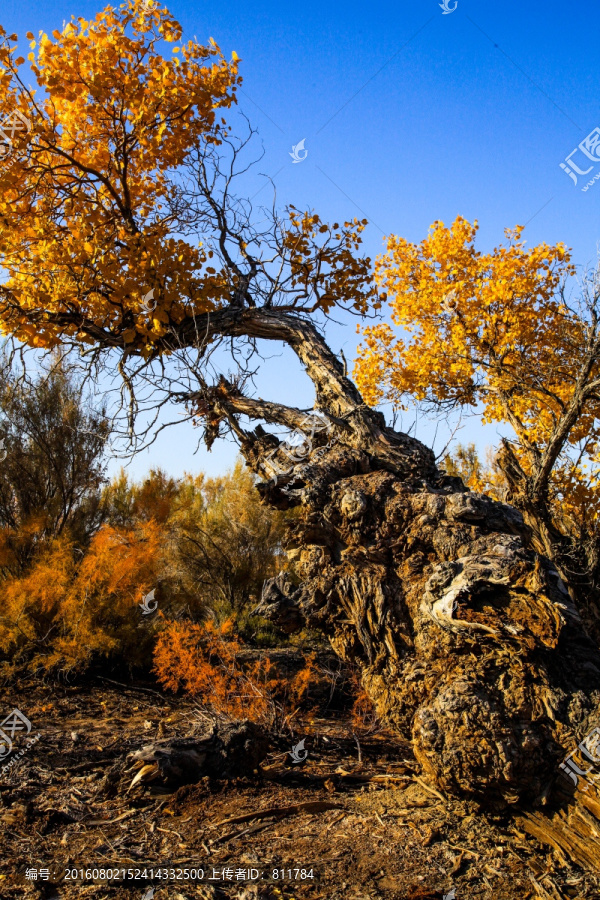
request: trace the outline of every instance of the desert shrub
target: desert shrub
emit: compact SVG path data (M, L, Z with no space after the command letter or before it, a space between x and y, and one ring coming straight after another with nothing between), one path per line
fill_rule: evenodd
M43 536L46 525L33 516L14 527L0 528L0 564L4 576L0 581L0 654L16 662L24 661L46 669L82 672L101 660L114 668L150 669L154 641L169 621L200 624L209 614L216 627L223 625L255 643L275 645L282 639L272 624L251 614L259 599L263 580L284 565L280 548L283 518L261 505L250 475L239 463L230 474L212 480L202 475L174 479L155 469L139 483L131 482L123 472L111 482L97 499L105 522L99 526L92 508L86 539L84 527ZM151 589L159 611L145 618L138 605ZM29 563L24 567L18 560L20 542L28 545ZM231 688L220 700L234 708L236 692ZM229 654L233 650L232 638L226 648ZM255 691L253 703L260 703Z
M219 624L209 621L201 625L190 623L171 623L158 639L154 658L156 675L164 687L173 691L183 690L187 694L201 698L203 705L216 713L262 721L268 716L268 696L272 686L267 666L260 671L255 668L248 674L243 671L237 661L241 645L233 632L233 625L230 621Z
M0 626L0 648L16 662L23 654L35 665L48 669L83 670L98 658L126 660L130 666L143 664L144 654L149 661L152 650L152 632L136 607L155 581L160 561L160 532L155 523L148 523L134 531L124 531L104 526L92 539L86 553L79 559L72 542L59 537L36 560L26 575L12 577L3 583L4 606Z
M315 656L309 656L304 667L290 680L277 677L272 663L266 655L244 667L241 661L242 642L235 633L233 621L218 623L208 621L203 624L172 622L158 637L154 658L154 671L163 687L176 692L181 691L198 699L202 706L216 714L250 719L281 731L306 701L315 669Z
M248 622L250 611L257 605L264 580L284 568L287 560L281 549L285 515L269 509L260 502L251 474L239 461L228 475L216 478L186 476L180 486L180 501L174 505L169 524L172 540L173 557L179 564L182 575L197 589L205 593L219 621L224 622L232 618L242 623L246 638L253 623Z
M124 660L132 667L143 665L151 656L153 639L152 626L153 622L142 617L138 604L157 582L161 560L161 534L157 523L150 521L130 530L119 530L107 525L94 537L87 552L83 557L61 605L57 618L58 630L49 654L44 659L45 666L84 669L95 659Z
M0 616L0 648L17 661L24 650L42 650L48 647L59 626L58 621L59 611L74 576L75 562L70 541L64 536L46 544L39 554L35 563L26 574L10 576L2 583L2 612Z
M173 513L175 506L185 502L183 484L187 479L178 480L169 476L160 469L152 469L141 482L132 482L123 470L105 488L103 498L106 509L106 517L109 524L118 527L130 527L141 521L147 522L151 520L164 525ZM200 474L199 479L204 479Z
M140 484L131 484L123 473L105 490L109 522L123 526L151 518L162 523L169 577L178 580L187 596L200 598L217 623L234 622L236 632L248 643L258 646L279 646L286 640L281 632L268 621L252 614L259 601L263 582L287 566L287 558L280 548L287 515L270 509L261 503L250 472L239 461L230 472L217 478L188 474L176 481L156 469Z
M101 497L105 466L104 449L109 430L104 408L91 398L63 355L52 354L34 378L10 363L6 357L0 358L0 436L2 440L2 477L0 481L0 578L24 573L34 558L51 546L57 537L66 535L84 547L103 521L104 513Z

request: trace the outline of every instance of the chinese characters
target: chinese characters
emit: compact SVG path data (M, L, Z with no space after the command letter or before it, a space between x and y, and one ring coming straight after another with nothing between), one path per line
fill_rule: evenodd
M2 120L0 120L0 163L7 159L11 154L14 148L14 143L15 137L19 132L23 132L27 133L31 131L31 121L19 111L15 110Z
M594 168L596 163L600 163L600 126L597 126L587 137L583 139L575 149L565 158L565 162L559 164L560 166L572 180L576 186L578 183L578 176L584 176L589 174ZM586 191L594 182L598 176L595 176L581 191ZM575 156L579 153L582 156ZM592 165L589 164L591 160Z
M596 727L580 742L576 750L569 754L560 766L563 771L573 782L576 788L578 786L579 776L585 776L589 782L594 783L598 780L599 776L591 777L587 777L592 770L595 764L600 764L600 728ZM579 751L585 759L579 758L576 763L573 758ZM578 763L585 765L591 761L592 765L584 769L579 767ZM585 792L590 789L587 783L582 789Z

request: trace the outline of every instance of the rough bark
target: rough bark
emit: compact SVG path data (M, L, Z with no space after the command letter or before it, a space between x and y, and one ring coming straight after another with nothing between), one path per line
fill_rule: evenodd
M600 640L600 623L598 589L600 574L597 536L583 531L576 535L562 533L554 520L548 494L548 480L535 475L528 475L523 469L509 442L504 440L497 456L498 464L509 486L508 500L521 511L531 534L530 541L532 547L554 563L570 595L582 616L586 629L597 644ZM532 468L534 473L548 470L541 464L546 461L541 459L539 465L534 462Z
M131 759L142 766L133 781L131 786L139 782L148 783L159 783L165 787L173 788L195 783L204 777L222 779L234 777L243 772L250 773L257 769L269 750L269 740L264 731L256 724L246 721L219 722L204 735L188 738L179 738L150 744L131 754Z
M304 623L324 631L340 657L360 663L364 685L384 720L403 733L412 733L416 756L441 789L497 802L540 801L549 791L561 760L598 704L600 681L598 656L554 567L529 548L521 515L509 507L442 483L416 484L373 466L374 459L334 446L315 468L303 466L289 483L303 492L301 520L290 535L287 550L296 558L303 582L295 588L283 576L266 586L261 611L292 629ZM278 492L275 486L262 490L267 495Z
M299 426L300 411L244 397L224 379L203 398L217 418L227 418L237 432L247 463L266 479L258 487L266 502L280 508L299 506L301 515L288 536L287 550L296 561L301 584L295 585L283 575L266 585L260 610L291 632L306 624L324 631L339 657L359 664L364 685L384 721L405 734L411 732L418 760L440 788L459 794L472 794L490 803L541 803L550 794L560 761L598 719L600 695L600 658L554 565L532 548L530 531L517 509L467 491L461 481L438 471L432 452L418 441L387 428L381 415L367 407L312 323L287 318L276 330L298 353L316 387L317 405L333 422L329 434L315 436L313 450L289 467L289 456L281 458L289 470L268 480L279 440L259 427L252 432L241 430L236 417L240 414ZM237 317L235 332L275 336L269 324L256 327L259 311Z

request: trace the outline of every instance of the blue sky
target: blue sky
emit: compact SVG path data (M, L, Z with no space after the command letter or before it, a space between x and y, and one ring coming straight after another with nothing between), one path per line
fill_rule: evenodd
M444 15L438 0L357 3L353 0L274 2L197 2L170 0L169 9L184 27L184 36L216 40L227 57L234 49L242 59L240 106L258 130L266 154L258 169L275 178L278 204L314 208L325 220L367 216L366 248L373 257L381 252L383 234L397 233L415 242L422 239L435 219L450 223L458 214L480 223L478 246L485 251L502 241L504 228L527 223L525 237L529 243L563 241L573 248L575 262L584 265L594 261L600 236L600 181L584 193L581 189L600 169L579 151L572 159L581 169L594 168L575 185L559 165L600 123L598 56L600 8L589 0L575 6L556 1L525 4L512 0L495 3L459 0L454 12ZM235 459L235 446L218 441L210 455L204 450L193 456L199 431L184 425L170 431L129 466L136 476L156 464L176 475L186 471L222 472ZM49 32L74 15L92 18L102 5L74 0L4 0L0 21L9 33L43 29ZM292 356L278 347L257 381L260 395L311 406L310 384ZM345 320L328 331L331 344L352 359L356 348L355 321ZM474 439L482 446L497 439L496 428L483 430L472 421L458 435L462 441ZM304 138L307 157L294 165L289 152ZM420 421L416 435L431 443L434 426ZM266 186L253 202L270 202L270 189Z

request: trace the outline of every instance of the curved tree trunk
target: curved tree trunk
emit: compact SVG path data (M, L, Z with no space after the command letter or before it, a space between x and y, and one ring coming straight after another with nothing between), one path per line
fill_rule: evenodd
M306 412L243 396L225 380L195 398L211 410L212 424L226 418L238 434L246 461L265 480L257 486L266 502L278 508L300 507L299 521L290 529L286 550L296 561L301 583L296 586L286 574L266 583L259 611L291 632L307 625L325 632L338 656L359 665L364 686L385 723L412 737L417 758L439 788L460 795L469 794L494 805L545 803L553 790L561 761L594 725L600 725L600 658L554 565L532 548L530 531L518 510L466 490L460 479L439 472L431 451L419 442L386 427L382 415L367 407L312 324L272 314L277 338L286 340L298 353L316 387L317 407L329 416L331 427L317 432L295 456L259 426L253 432L242 430L236 417L242 414L306 431ZM254 311L239 317L230 332L272 337L268 325L254 326L260 314Z
M285 487L301 493L302 516L289 537L288 549L297 560L302 582L296 589L282 576L265 587L262 612L296 629L304 623L326 632L337 654L360 665L364 685L383 720L404 733L412 733L417 758L441 788L456 793L476 794L493 801L539 800L547 794L561 762L598 703L584 696L600 688L597 652L581 627L580 619L553 566L528 548L527 534L519 512L448 483L444 476L423 481L393 474L373 454L333 446L317 463L298 466ZM282 506L280 485L261 488L270 501Z
M597 644L600 639L600 606L598 596L598 586L600 578L600 565L598 539L594 534L581 533L577 536L561 532L554 522L548 495L548 480L536 477L541 465L528 458L534 474L527 474L522 467L509 442L504 439L496 459L509 487L508 498L522 513L531 531L531 546L553 561L582 617L586 628Z

